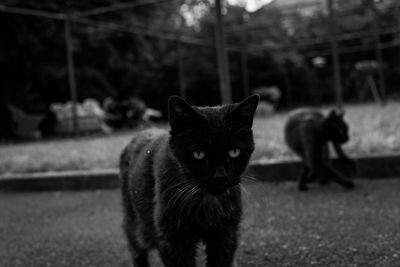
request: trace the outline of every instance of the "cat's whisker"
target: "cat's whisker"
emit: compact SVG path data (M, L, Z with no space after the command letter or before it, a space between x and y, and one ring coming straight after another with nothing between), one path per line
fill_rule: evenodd
M260 180L255 177L248 175L242 174L240 177L247 181L256 182L260 182Z
M169 207L170 202L173 201L172 206L170 207L175 207L175 206L178 202L178 201L182 195L183 194L191 187L190 184L185 184L180 188L175 193L169 200L167 206Z
M247 203L249 207L254 207L254 205L258 203L256 198L253 193L246 189L244 185L241 184L241 190L246 193L247 199ZM264 189L263 186L262 188Z
M239 183L233 187L232 186L232 190L234 190L238 192L239 193L241 193L241 187L242 185L243 184Z
M241 184L239 184L240 189L244 192L245 192L246 198L249 203L249 193L247 189Z
M184 183L177 183L179 184L175 184L173 185L168 187L161 191L161 193L165 193L163 194L167 193L172 190L179 186L180 186Z
M188 199L189 199L191 195L196 189L195 187L191 187L187 189L182 196L181 201L180 199L180 204L178 208L178 210L181 210L185 204L187 200Z
M199 190L197 186L192 187L189 191L185 196L182 201L179 209L181 213L185 211L185 209L186 205L192 203L193 205L193 201L192 200L195 195L199 192ZM182 215L184 215L183 213Z
M169 187L163 191L164 195L167 191L176 190L172 196L170 196L166 206L171 206L170 212L174 210L179 213L183 212L182 211L182 206L187 205L186 201L187 203L196 193L199 189L196 190L197 186L194 184L195 180L196 179L188 179L186 178L185 180L177 183Z
M264 183L255 177L248 175L243 174L242 176L241 174L241 179L242 177L245 181L249 181L252 184L258 183L256 184L259 185L264 194L267 195L268 193L268 191Z
M188 182L187 181L184 181L177 183L169 187L168 187L163 191L161 192L166 193L174 189L177 189L175 188L183 185L188 184Z

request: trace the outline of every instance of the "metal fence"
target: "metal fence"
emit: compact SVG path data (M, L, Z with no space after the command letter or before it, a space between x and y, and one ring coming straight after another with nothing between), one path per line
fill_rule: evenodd
M230 69L234 63L229 59L231 54L240 54L238 61L242 83L243 95L249 95L251 90L250 86L251 82L248 67L249 57L257 57L264 52L272 54L293 51L303 55L317 66L326 62L324 58L329 56L334 84L334 92L336 104L341 108L343 104L343 86L342 75L344 71L340 60L350 54L354 56L354 61L360 61L358 65L366 83L376 101L385 104L386 96L386 87L384 67L386 61L384 50L399 48L400 42L400 1L355 1L351 12L369 12L373 18L372 28L343 33L338 32L338 21L346 17L346 12L342 13L343 0L299 1L298 5L276 5L277 0L263 7L258 12L264 8L281 10L279 19L274 18L274 23L279 23L285 26L289 32L295 22L297 27L302 23L306 26L311 22L329 25L327 34L318 36L301 38L288 44L273 45L248 42L247 33L257 31L261 34L267 27L271 27L270 23L255 25L248 21L239 26L228 28L223 18L227 16L224 12L224 1L215 0L215 20L211 22L215 24L215 38L206 39L181 33L165 31L149 28L131 26L111 21L104 22L93 17L108 13L128 10L147 5L157 5L167 1L163 0L137 0L102 6L100 2L93 2L93 8L88 10L77 10L66 0L65 7L62 11L51 11L32 9L22 5L14 6L12 4L0 5L0 12L60 21L64 23L65 36L66 58L70 96L73 103L77 102L77 92L79 88L75 80L73 36L70 26L79 25L83 27L96 27L111 31L121 32L127 34L147 36L152 38L166 40L177 43L177 59L180 94L185 97L187 93L187 84L185 80L186 69L182 46L202 47L216 50L220 93L222 103L228 103L232 101ZM398 20L390 25L382 25L380 19L382 12L392 13ZM319 10L323 15L320 19L308 16L298 16L303 13L314 9ZM367 44L355 45L348 46L348 42L365 38L373 40ZM73 114L75 135L80 131L77 121L76 107L74 103ZM363 58L356 55L365 51L374 51L374 57ZM229 41L232 34L241 35L241 40L234 42ZM389 42L382 40L390 35ZM367 64L372 61L377 62L372 66ZM397 62L400 60L400 49Z

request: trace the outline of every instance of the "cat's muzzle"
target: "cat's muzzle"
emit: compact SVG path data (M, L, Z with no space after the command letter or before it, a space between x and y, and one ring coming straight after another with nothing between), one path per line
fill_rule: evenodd
M205 190L213 194L221 194L225 192L229 189L233 187L238 185L240 181L239 178L223 177L214 177L206 179L205 179L200 182L199 186Z

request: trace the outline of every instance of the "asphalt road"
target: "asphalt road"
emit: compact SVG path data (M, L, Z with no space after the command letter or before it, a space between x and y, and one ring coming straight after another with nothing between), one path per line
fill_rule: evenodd
M244 193L245 210L242 227L241 240L237 255L238 266L367 266L400 267L400 179L387 179L383 180L357 180L358 188L352 192L343 191L340 187L333 185L321 188L316 186L306 193L297 192L295 183L290 182L275 184L268 183L246 185ZM0 193L0 267L66 266L70 267L93 266L130 266L129 256L121 229L121 214L119 190L104 190L100 191L25 193ZM156 254L152 254L153 266L160 266L160 261ZM205 263L203 254L199 260L201 266Z

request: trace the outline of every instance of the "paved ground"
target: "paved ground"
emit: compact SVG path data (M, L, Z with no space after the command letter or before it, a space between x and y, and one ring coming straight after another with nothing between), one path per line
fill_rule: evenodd
M290 182L275 184L270 183L246 185L244 195L246 209L243 222L240 247L237 253L238 266L375 266L400 267L400 179L386 179L384 180L357 180L358 187L356 191L347 192L334 185L322 188L315 187L308 193L297 193L295 184ZM129 257L120 228L121 220L120 198L117 190L98 191L27 193L0 193L0 267L61 266L77 267L86 266L129 266ZM159 266L159 260L154 253L153 266ZM200 256L200 263L204 263Z

